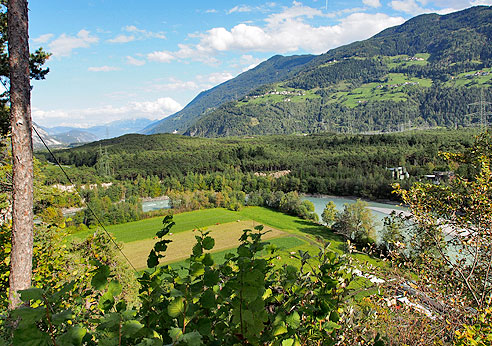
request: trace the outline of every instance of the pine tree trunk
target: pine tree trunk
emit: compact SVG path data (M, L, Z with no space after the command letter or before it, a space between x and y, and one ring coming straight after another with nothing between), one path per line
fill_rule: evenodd
M29 288L31 283L33 236L33 169L32 130L30 98L29 59L28 32L28 13L27 0L8 0L8 49L9 53L11 117L12 135L13 179L13 205L12 220L13 226L11 258L9 282L10 287L9 294L10 301L9 306L12 310L21 303L17 291Z

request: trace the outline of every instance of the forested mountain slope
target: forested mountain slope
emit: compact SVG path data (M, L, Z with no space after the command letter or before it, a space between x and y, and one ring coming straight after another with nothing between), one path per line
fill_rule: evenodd
M446 15L428 14L416 17L399 26L387 29L369 39L334 49L307 62L298 72L283 80L263 85L236 101L231 101L199 117L185 133L192 136L220 136L266 134L312 133L325 131L342 132L389 132L414 128L423 128L439 126L456 127L480 126L481 119L477 107L469 105L482 100L492 100L491 86L492 82L492 7L479 6Z
M299 71L303 66L315 57L312 55L292 56L286 57L277 55L238 76L215 87L201 93L196 97L182 110L170 116L148 126L142 132L146 134L172 132L176 130L181 133L185 130L202 114L229 101L236 100L243 97L253 89L265 84L281 81Z

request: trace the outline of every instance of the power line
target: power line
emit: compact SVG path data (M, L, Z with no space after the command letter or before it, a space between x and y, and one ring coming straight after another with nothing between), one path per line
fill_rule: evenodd
M94 217L99 225L103 230L119 251L128 263L133 269L137 273L138 273L137 269L133 265L117 243L106 229L98 217L89 204L86 204L87 209L91 212ZM75 186L75 185L60 163L49 148L37 130L34 125L32 127L36 134L50 154L67 179L71 184ZM81 197L80 193L75 189L76 193Z
M487 117L492 114L491 113L486 112L486 106L492 104L491 102L489 102L485 101L484 94L484 89L482 88L481 87L480 100L481 101L468 104L470 106L478 106L479 108L478 112L470 113L466 115L472 116L475 115L479 115L480 119L480 126L485 129L488 125L488 121Z

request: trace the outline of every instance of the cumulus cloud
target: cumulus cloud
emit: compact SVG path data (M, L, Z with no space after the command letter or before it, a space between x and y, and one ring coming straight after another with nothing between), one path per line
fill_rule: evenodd
M362 0L363 3L368 6L372 7L377 8L381 6L381 4L379 0Z
M131 35L127 35L121 34L112 39L109 39L108 42L113 43L125 43L130 42L135 40L135 36Z
M156 52L149 53L147 56L148 60L158 62L166 63L171 62L171 61L176 59L176 58L171 52L163 51L154 51Z
M222 27L216 27L202 33L195 34L190 38L197 38L198 42L194 44L180 44L177 51L157 51L149 54L147 58L152 61L169 62L175 59L191 59L213 64L215 60L214 56L221 52L230 51L291 53L300 50L317 54L325 52L329 49L353 41L367 38L388 27L404 23L404 17L394 17L381 13L372 14L361 12L353 13L344 17L333 25L318 26L312 25L308 21L316 17L326 17L330 16L320 10L294 2L292 6L285 8L280 12L271 14L264 19L265 25L261 26L252 24L240 23L229 29ZM375 5L375 0L366 0L371 2Z
M162 32L155 32L149 31L142 29L137 28L136 26L130 25L124 28L125 31L139 35L140 35L141 38L153 38L166 39L166 35Z
M137 66L142 66L146 64L146 61L144 60L139 59L129 56L127 56L126 59L127 64Z
M178 102L169 97L164 97L151 101L147 101L131 102L122 106L107 105L99 107L69 110L43 110L33 107L32 114L34 121L45 126L73 126L75 123L82 127L86 127L101 124L101 119L107 122L124 119L132 119L142 117L153 119L161 119L175 113L183 108Z
M394 0L389 3L390 7L397 11L398 11L410 14L418 14L423 13L429 11L422 7L414 0Z
M108 66L106 65L104 66L94 67L90 67L89 66L88 71L95 72L106 72L122 70L120 68L112 66Z
M71 54L74 49L83 48L87 48L91 45L98 42L99 38L91 35L89 31L85 30L80 30L75 36L71 36L66 34L61 35L50 43L48 47L50 52L55 56L67 56Z
M254 9L250 6L244 5L239 5L234 7L228 11L228 14L231 14L237 12L250 12Z
M33 39L32 41L37 44L47 43L54 35L50 33L46 34L44 34L38 37Z
M185 81L174 78L169 78L168 82L166 83L159 83L153 84L147 88L146 87L146 91L152 91L161 90L165 91L174 90L197 90L201 87L194 81Z

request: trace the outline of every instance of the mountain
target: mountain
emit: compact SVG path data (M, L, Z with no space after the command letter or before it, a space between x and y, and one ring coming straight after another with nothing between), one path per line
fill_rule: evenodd
M42 127L46 132L52 136L67 144L72 143L92 142L97 140L118 137L127 134L140 132L144 128L153 122L152 120L144 118L137 118L139 119L120 120L97 126L86 128L79 128L63 126L59 126L50 128Z
M43 127L39 126L35 123L33 123L33 127L37 130L37 134L33 128L32 134L33 145L34 149L44 149L45 147L43 143L43 140L49 148L57 147L62 147L64 143L62 143L53 137L48 134L48 133ZM41 139L39 138L40 135ZM39 132L39 136L38 135Z
M66 132L54 135L53 136L55 139L63 143L69 144L80 143L86 143L96 141L100 138L89 132L78 129L73 129Z
M252 69L245 72L232 79L221 84L209 90L202 92L189 103L184 109L145 128L141 133L147 134L162 133L166 132L171 133L175 131L182 133L200 116L227 102L242 98L252 90L262 85L281 81L286 79L301 70L309 62L316 56L310 55L291 56L287 57L276 55Z
M217 137L221 136L244 135L332 132L387 132L439 126L456 127L480 126L484 119L477 113L481 107L469 106L482 100L492 101L492 7L478 6L446 15L428 14L415 17L401 25L387 29L369 39L333 49L320 56L274 57L254 69L199 95L185 109L145 130L144 133L171 132L177 130L187 135Z

